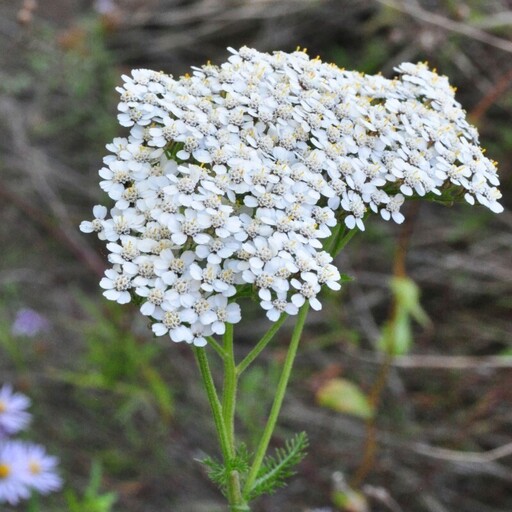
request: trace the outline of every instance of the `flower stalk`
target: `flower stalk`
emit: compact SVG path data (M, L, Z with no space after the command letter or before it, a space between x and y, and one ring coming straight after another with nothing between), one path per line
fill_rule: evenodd
M301 435L273 457L266 456L282 405L309 307L319 311L321 288L340 289L341 275L333 260L357 232L364 231L366 218L372 213L400 224L406 219L400 210L405 201L423 198L448 203L463 199L470 204L478 203L497 213L503 211L496 165L479 146L477 130L469 124L449 82L423 64L404 63L397 67L395 80L352 72L312 59L304 51L264 53L246 47L229 50L232 55L221 67L209 63L176 80L165 73L139 69L123 77L118 121L130 134L113 140L100 172L101 187L115 203L112 208L96 204L92 220L82 222L79 229L106 241L110 266L100 282L105 298L123 304L134 301L149 320L154 334L192 345L210 405L225 467L213 464L213 476L227 495L231 512L248 512L250 500L260 492L272 492L300 459L307 442ZM235 415L238 380L272 340L287 318L297 317L269 416L252 460L236 442ZM245 296L255 299L273 326L237 365L232 327L242 320L241 301ZM209 344L223 362L222 394L219 399L204 347Z
M249 496L256 480L271 439L273 433L275 429L277 421L282 405L300 340L309 309L309 303L306 302L300 309L290 342L290 343L276 391L272 407L265 427L258 445L244 488L244 496Z

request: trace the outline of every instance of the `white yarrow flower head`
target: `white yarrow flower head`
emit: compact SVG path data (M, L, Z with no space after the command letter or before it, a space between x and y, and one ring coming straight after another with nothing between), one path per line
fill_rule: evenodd
M81 222L80 229L107 241L111 266L100 283L106 297L122 304L133 301L151 322L155 336L167 335L174 341L203 346L211 334L223 335L227 325L241 321L240 299L250 291L272 322L284 314L294 315L306 301L316 310L322 308L318 296L321 288L339 289L340 273L327 257L335 228L364 230L367 217L373 212L386 221L403 222L402 204L409 198L465 199L468 204L478 203L497 213L503 210L496 167L479 146L477 130L470 125L446 77L440 76L423 64L404 63L396 68L397 77L393 79L347 71L308 56L304 51L264 53L244 47L239 50L229 49L231 56L219 67L208 64L177 80L165 74L143 69L135 69L120 88L119 123L129 131L127 137L114 139L100 171L100 185L113 201L110 210L100 204L93 209L93 220Z

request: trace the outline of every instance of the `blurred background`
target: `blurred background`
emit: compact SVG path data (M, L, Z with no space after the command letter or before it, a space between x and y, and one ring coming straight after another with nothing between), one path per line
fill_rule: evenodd
M308 49L308 53L347 68L393 76L393 67L404 61L427 61L458 88L457 97L478 129L487 154L499 162L505 212L497 216L479 207L415 204L406 212L407 222L400 227L372 218L364 236L357 236L337 261L342 272L355 279L325 299L324 309L310 317L275 441L277 447L291 432L308 431L310 452L287 488L254 504L254 511L379 512L506 512L512 510L512 136L512 6L511 0L1 0L0 13L0 383L9 382L32 398L34 419L30 435L59 457L68 492L42 499L40 511L213 512L222 510L222 501L197 459L217 454L211 421L190 348L154 338L137 309L103 300L98 284L107 258L102 244L78 231L80 221L91 217L92 205L106 202L96 176L108 141L124 132L117 124L115 87L132 68L144 67L181 75L193 65L224 62L228 55L225 47L247 45L262 51ZM260 432L290 331L288 325L247 375L241 389L239 430L249 445ZM255 314L237 332L239 355L247 352L268 325ZM382 351L382 332L399 318L406 328L401 347ZM392 277L410 278L407 296L389 285ZM116 494L116 504L101 506L88 496Z

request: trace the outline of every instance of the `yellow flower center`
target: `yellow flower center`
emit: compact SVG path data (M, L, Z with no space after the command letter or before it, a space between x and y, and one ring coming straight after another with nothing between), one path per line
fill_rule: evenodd
M30 461L28 465L29 469L30 472L35 475L41 473L41 467L38 461Z
M0 399L0 413L6 412L4 411L7 409L6 404L2 401Z
M0 463L0 480L4 479L8 477L10 473L10 467L6 464L4 463Z

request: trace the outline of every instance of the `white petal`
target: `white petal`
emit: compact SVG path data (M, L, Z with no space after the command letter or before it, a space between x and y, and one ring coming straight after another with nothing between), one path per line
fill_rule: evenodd
M266 301L270 301L271 299L271 292L267 289L261 289L258 291L258 295L262 300Z
M176 234L172 234L171 237L172 240L176 245L181 246L185 244L187 240L187 236L185 234L181 233L174 233Z
M194 345L198 347L203 347L207 345L207 342L205 338L203 337L196 337L194 340Z
M210 310L200 315L200 322L204 325L208 325L216 321L217 316L216 316L215 312L214 312Z
M85 233L92 233L94 230L92 222L86 221L82 221L79 227L80 231L84 232Z
M155 304L152 303L148 301L141 305L141 307L140 310L143 315L148 316L152 315L155 309Z
M152 330L156 336L161 336L167 333L168 331L168 329L161 323L156 323L152 325Z
M106 298L110 300L117 301L119 297L120 293L120 292L114 289L111 289L104 291L103 294Z
M209 163L213 160L209 152L203 149L200 149L193 152L194 159L195 158L198 162L205 163Z
M222 335L225 333L225 325L223 322L217 321L218 322L214 322L211 326L212 330L215 334Z
M322 306L319 300L315 298L311 298L309 302L310 302L311 307L316 311L318 311L322 309Z
M189 328L188 328L184 326L180 326L176 328L171 330L169 334L170 334L171 339L176 342L187 341L193 340L192 339L192 334Z
M294 294L291 299L293 304L298 307L300 307L304 304L305 300L304 296L299 294Z
M350 229L352 229L354 228L356 224L356 220L354 216L352 215L349 216L345 218L345 222L346 226Z
M120 304L125 304L130 302L131 300L131 296L129 292L128 291L125 291L121 292L117 301Z
M196 313L191 309L187 309L183 311L182 310L181 317L182 321L190 323L192 323L196 321L198 317L197 313Z
M266 314L267 318L272 321L274 322L278 320L280 316L280 313L275 309L270 309Z
M101 288L105 289L110 290L114 288L114 286L113 282L109 279L105 277L101 279L100 283L99 283ZM116 299L112 299L110 300L114 300Z

